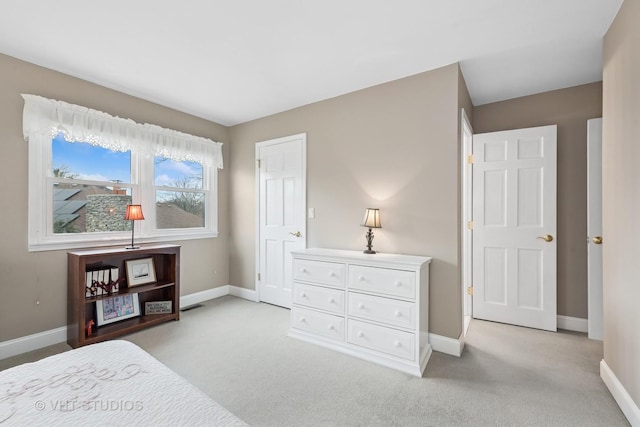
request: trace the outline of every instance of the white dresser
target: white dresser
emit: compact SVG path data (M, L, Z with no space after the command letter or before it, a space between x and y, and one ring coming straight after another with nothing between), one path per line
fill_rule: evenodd
M431 353L431 347L428 341L429 273L430 257L414 256L382 253L370 254L354 251L312 248L293 252L293 296L289 336L304 340L414 375L421 377Z

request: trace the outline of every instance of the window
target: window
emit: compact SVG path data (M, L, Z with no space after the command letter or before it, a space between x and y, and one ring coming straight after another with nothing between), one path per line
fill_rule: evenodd
M22 95L25 99L24 129L29 145L29 250L63 249L91 245L109 245L127 242L131 234L131 221L124 221L125 205L133 203L142 204L145 220L135 222L137 241L145 242L213 237L217 236L217 170L222 167L222 155L220 143L147 124L143 125L77 106L30 95Z
M156 227L160 229L204 227L205 219L206 194L203 190L203 167L199 163L184 161L180 162L161 157L156 157L155 161Z
M53 234L110 232L131 230L131 222L123 220L127 205L132 203L131 168L131 151L119 152L82 142L74 143L67 142L62 134L58 134L51 140L52 168L48 177L52 206L51 228Z

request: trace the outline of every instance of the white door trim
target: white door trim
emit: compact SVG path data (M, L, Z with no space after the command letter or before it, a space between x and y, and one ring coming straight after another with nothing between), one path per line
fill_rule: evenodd
M472 307L471 298L467 291L468 287L472 286L472 233L468 226L469 222L473 220L472 213L472 206L469 202L473 194L471 182L472 176L472 165L469 161L469 156L472 155L472 146L473 130L464 108L461 111L461 185L462 183L461 218L462 272L461 276L462 296L462 337L466 336L472 314Z
M587 232L588 264L588 337L592 339L603 340L603 279L602 246L594 244L593 237L602 236L602 118L587 120L588 131L587 136L588 145L587 150L588 167L587 175L588 202L587 217L588 227Z
M307 155L306 151L307 143L307 133L298 134L257 142L255 146L255 161L254 165L255 198L255 256L254 277L257 301L261 301L260 288L260 282L258 279L260 268L260 233L261 229L260 224L260 176L258 164L260 148L283 143L295 140L302 140L302 178L303 208L303 218L306 218L306 196ZM307 245L307 225L305 219L301 231L305 249Z

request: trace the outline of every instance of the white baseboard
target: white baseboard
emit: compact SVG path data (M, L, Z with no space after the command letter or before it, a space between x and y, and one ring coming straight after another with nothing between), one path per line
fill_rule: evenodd
M0 360L52 345L66 342L67 338L67 326L58 328L11 340L0 342ZM182 308L191 306L209 300L228 295L232 295L241 298L257 302L257 291L230 285L224 285L218 287L194 293L180 297L180 307Z
M588 331L588 320L583 318L579 318L560 315L557 315L557 328L560 329L578 332L587 333Z
M258 293L256 290L252 290L245 288L229 285L229 294L234 296L255 302L259 302Z
M180 307L184 308L198 304L208 300L215 299L223 296L230 295L255 302L258 302L257 291L231 285L222 286L191 294L180 297Z
M205 301L221 297L229 294L229 285L224 285L222 286L186 295L180 297L180 307L181 309L198 304Z
M462 353L464 346L464 340L462 335L457 339L447 337L431 333L429 333L428 338L433 350L458 357L460 357Z
M67 327L63 326L55 329L49 330L7 341L0 342L0 359L3 359L45 347L61 343L67 341Z
M601 360L600 365L600 376L624 414L632 426L640 426L640 409L633 400L627 391L617 377L614 372L610 369L605 360Z

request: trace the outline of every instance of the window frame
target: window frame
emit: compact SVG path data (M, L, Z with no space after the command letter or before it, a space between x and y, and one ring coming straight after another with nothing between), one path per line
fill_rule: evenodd
M29 139L28 162L29 183L28 188L28 251L37 251L71 249L92 246L111 246L130 242L131 232L53 233L53 183L59 179L53 177L52 142L51 134L34 135ZM134 226L136 242L145 243L211 238L218 237L218 171L216 167L203 164L203 193L205 193L205 227L158 229L156 225L154 163L155 156L141 152L139 143L131 146L131 183L120 185L131 189L132 203L141 204L146 219L142 221L135 221ZM95 184L95 181L73 179L79 184Z
M208 237L218 237L217 222L218 215L217 202L218 189L217 174L217 169L212 166L202 165L203 181L202 185L203 189L198 191L204 193L205 197L205 222L204 227L182 228L171 228L161 229L157 228L155 203L156 205L156 191L159 187L155 185L155 156L150 156L150 161L143 165L149 179L141 185L143 186L143 205L154 206L150 211L149 218L153 224L153 230L149 231L149 238L171 237L182 238L183 235L190 236L200 233L206 234L211 233Z

